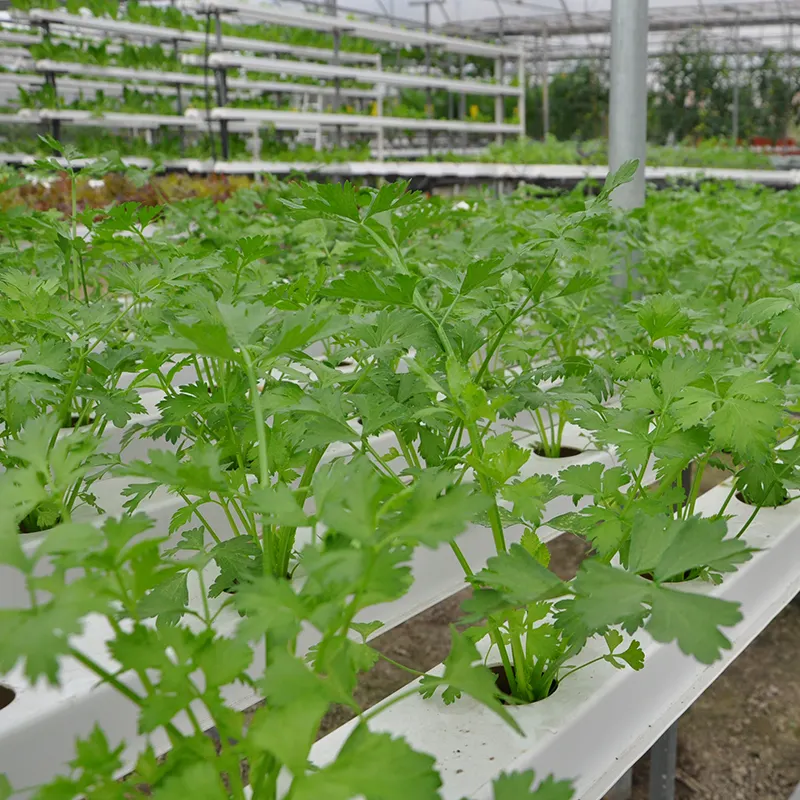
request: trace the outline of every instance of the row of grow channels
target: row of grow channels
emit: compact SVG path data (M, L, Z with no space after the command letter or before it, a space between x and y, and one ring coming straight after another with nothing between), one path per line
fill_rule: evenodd
M517 731L559 705L578 681L584 697L603 668L643 667L644 654L678 654L653 642L673 642L703 663L715 663L729 643L722 631L741 620L736 604L713 596L722 577L750 559L756 509L786 504L795 474L791 420L795 295L770 296L776 275L788 285L794 256L765 241L772 269L755 281L708 282L705 296L674 289L616 306L608 276L619 257L618 229L643 243L646 235L609 209L608 196L632 171L627 165L594 201L571 196L556 210L515 197L464 215L391 185L374 192L333 185L240 193L200 235L187 235L186 217L198 204L166 208L154 238L142 232L160 211L128 204L59 221L48 215L20 215L7 228L16 259L4 274L7 349L20 351L4 365L4 584L8 640L0 646L0 664L17 696L0 718L8 734L25 729L26 701L42 714L40 681L82 684L76 691L46 695L55 702L117 694L149 746L120 747L116 716L79 746L70 792L106 791L115 776L136 769L128 783L168 792L207 787L239 797L248 778L256 796L439 796L433 760L389 734L454 730L438 699L416 708L416 695L468 696ZM371 733L373 711L318 746L319 771L307 762L320 721L332 703L352 707L356 677L382 657L365 642L377 633L466 584L475 591L463 610L474 627L454 635L446 664L382 710L391 733ZM573 583L563 583L548 571L544 540L564 529L585 536L595 550ZM446 798L475 793L503 764L469 775L451 754L437 762ZM644 289L663 289L662 254L652 245L638 277ZM697 499L705 467L724 464L735 476L724 488ZM43 773L3 746L17 788ZM496 796L527 796L534 778L529 774L502 782ZM568 436L589 438L599 450L560 461ZM265 699L248 728L224 701L242 706ZM698 465L687 495L674 484L691 461ZM423 751L455 741L439 735L416 742ZM581 764L556 764L560 777L580 776ZM260 235L236 238L254 218L262 220ZM779 508L784 533L791 528L791 505ZM549 783L542 796L568 796L569 790ZM89 228L91 243L75 236L78 219ZM220 747L201 733L213 723ZM99 447L99 435L109 432L114 446ZM506 755L531 749L509 743Z

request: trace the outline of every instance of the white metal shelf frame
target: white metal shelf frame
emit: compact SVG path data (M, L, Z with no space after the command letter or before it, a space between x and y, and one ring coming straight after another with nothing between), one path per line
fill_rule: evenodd
M458 120L428 119L409 117L368 116L356 114L342 114L322 112L293 112L240 108L219 107L211 110L211 118L220 121L232 121L237 120L269 124L294 121L301 125L304 120L311 124L333 126L349 126L355 129L369 130L392 129L400 129L449 132L467 132L487 134L505 133L513 134L518 132L518 125L514 123L465 122Z
M139 82L204 88L206 81L204 75L124 67L90 65L77 62L63 62L45 59L35 62L34 67L39 73L48 73L99 78L115 78L126 83L137 82L136 88L140 90ZM243 92L267 92L291 94L333 95L335 87L278 81L255 80L233 78L228 80L228 88ZM343 96L367 99L377 99L377 92L358 88L342 87L340 91ZM102 88L89 79L74 84L85 89Z
M240 68L259 72L292 74L323 79L338 78L355 80L359 82L411 88L435 88L463 94L518 97L525 91L523 86L467 80L460 80L435 76L422 75L418 76L384 70L375 70L333 65L324 65L307 62L244 56L226 53L217 53L209 57L209 66L223 69ZM182 57L183 63L193 66L202 65L202 57L187 55Z

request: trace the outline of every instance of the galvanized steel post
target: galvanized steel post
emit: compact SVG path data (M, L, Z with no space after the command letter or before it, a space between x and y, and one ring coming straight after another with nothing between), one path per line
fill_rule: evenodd
M618 207L628 209L640 207L644 204L645 192L645 180L647 104L648 30L648 0L613 0L611 24L611 68L609 142L609 164L612 171L616 170L625 162L631 159L639 159L639 168L632 182L620 187L614 192L613 201Z

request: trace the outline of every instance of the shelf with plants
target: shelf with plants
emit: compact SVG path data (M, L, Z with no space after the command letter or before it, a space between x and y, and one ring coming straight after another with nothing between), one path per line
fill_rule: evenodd
M42 9L32 9L26 16L18 15L19 20L27 19L34 24L45 23L64 27L71 30L96 30L106 34L128 37L133 37L170 44L176 42L181 46L202 47L206 42L206 34L201 30L188 31L157 25L150 25L106 18L96 18ZM214 35L209 38L214 49L244 50L252 52L281 53L319 60L331 60L334 56L332 49L293 45L260 39L252 39L234 35L223 35L218 44ZM347 50L346 45L338 57L343 63L375 63L380 56L373 53L354 53Z
M426 199L399 183L362 191L347 185L253 184L220 204L207 197L155 205L89 203L70 165L81 155L51 141L67 158L67 214L2 212L5 260L0 274L1 490L7 501L0 519L4 636L0 641L0 682L17 694L0 713L0 765L17 788L64 770L76 735L86 737L70 791L109 785L135 767L121 791L146 784L155 798L202 786L206 796L244 798L240 762L247 761L254 798L275 799L281 771L295 799L319 797L319 785L344 785L341 797L383 795L385 773L398 797L435 798L480 791L502 771L542 764L559 779L574 778L581 798L604 789L647 742L633 743L646 717L654 738L790 598L798 583L796 416L797 239L785 235L797 219L798 197L732 187L658 193L644 210L625 216L610 207L609 196L633 171L629 164L596 196L539 197L522 189L504 198ZM423 678L422 690L404 699L379 712L360 710L352 697L357 677L382 657L367 644L375 635L461 588L474 589L442 675ZM545 542L563 530L582 536L593 550L574 582L564 583L548 571ZM316 772L307 763L321 718L336 703L351 707L360 719L318 746L330 754L349 736L337 762ZM642 712L592 759L581 743L624 704ZM473 717L503 750L496 759L461 730ZM625 258L622 241L641 254L624 290L610 280ZM123 165L111 157L88 165L93 180L110 182ZM703 474L710 465L730 472L729 482L700 497ZM443 717L449 722L433 760L424 727ZM457 737L475 758L462 770L443 750ZM488 637L505 673L506 685L481 663ZM246 729L239 710L260 696L265 702ZM223 745L219 754L202 730L212 724ZM534 729L526 740L513 731L515 718Z
M514 46L502 45L398 27L356 19L304 12L298 12L246 3L226 2L222 0L207 0L203 2L188 2L185 7L200 13L216 13L235 16L242 19L251 19L286 26L331 32L337 30L368 40L423 47L430 46L447 53L456 53L494 59L499 58L519 59L520 50Z
M26 2L17 3L16 21L43 27L47 35L29 45L35 61L31 68L46 77L58 96L59 75L69 75L71 82L80 78L169 85L169 95L176 97L175 111L178 116L187 108L176 86L208 90L209 78L204 58L196 54L206 46L214 50L209 64L216 72L215 81L229 69L248 68L249 77L225 76L225 87L216 87L217 105L228 105L229 91L239 95L232 106L252 105L271 112L297 113L315 95L319 113L325 99L340 113L358 112L341 101L371 101L370 116L381 116L381 86L432 86L438 91L457 91L497 98L522 96L519 87L496 80L455 79L449 66L425 77L352 67L347 64L381 64L381 54L367 46L366 32L373 31L379 41L386 41L386 27L366 23L363 32L346 31L335 49L304 47L293 34L330 36L332 29L324 18L320 26L306 24L316 15L300 15L298 26L282 29L284 18L270 26L233 26L217 18L213 37L202 20L215 10L194 8L195 15L179 9L156 9L132 3L122 8L114 1L90 3L92 17L68 4L66 11L58 8L29 8ZM441 46L446 53L462 52L491 66L491 59L516 58L522 70L521 54L518 49L425 34L425 46ZM519 122L515 131L502 118L508 114L495 109L494 117L476 119L473 127L417 122L405 126L407 130L473 133L485 137L519 133ZM382 130L399 129L391 117L414 117L401 102L386 123L368 127L359 121L349 130L378 131L378 156L385 152ZM280 130L320 130L316 119L298 120L277 116L265 121ZM338 62L333 75L331 65L284 58L228 57L221 50L229 49ZM240 143L231 141L225 116L220 117L220 144L225 160L242 152ZM80 111L93 111L97 128L108 107L103 97L95 106L79 97ZM392 47L418 47L422 41L417 32L402 31L401 40L391 39ZM258 92L293 95L296 99L276 103L272 98L256 96ZM70 111L57 101L45 104L60 111ZM183 56L183 65L178 56L182 48L196 51ZM259 36L231 36L234 29L238 34L258 32ZM322 147L322 133L316 132L316 146ZM284 81L286 74L296 75L300 80ZM52 133L63 136L62 128L53 126ZM70 83L69 91L84 88ZM247 125L262 122L251 117ZM191 123L181 123L173 127L189 127ZM250 150L260 147L253 139ZM119 125L123 118L109 118ZM179 154L189 152L185 143Z
M115 112L101 112L82 110L42 109L39 114L40 121L56 121L83 127L101 127L123 129L148 129L155 130L163 127L174 128L186 128L194 130L205 125L205 119L174 115Z
M0 30L0 43L5 44L14 44L22 46L28 46L41 43L42 39L41 35L20 31Z
M191 74L144 69L108 66L98 66L77 62L62 62L42 59L35 62L35 69L41 73L53 73L57 75L79 75L88 77L113 78L126 82L152 82L164 84L201 87L205 86L206 81L203 75Z
M130 89L125 83L95 79L89 80L77 78L60 78L58 84L58 96L51 91L46 99L43 94L48 91L45 76L33 74L0 74L0 86L18 90L18 103L23 108L29 108L56 105L56 97L77 95L82 100L88 92L101 93L106 96L115 96L153 94L174 96L177 89L173 86L137 84L135 89Z
M211 109L210 115L213 120L222 121L242 121L267 124L292 123L309 126L315 125L326 126L349 126L356 130L364 131L388 129L473 133L478 134L518 134L519 128L518 124L508 123L465 122L460 120L424 119L409 117L396 117L328 112L303 112L281 111L246 108L219 107ZM200 114L196 111L191 113Z
M209 66L224 69L240 68L260 72L281 73L305 76L320 79L342 78L369 84L378 85L441 89L459 93L519 97L522 92L520 86L516 86L468 80L458 80L436 76L414 75L386 70L374 70L334 65L326 65L282 59L272 59L224 53L216 53L209 57ZM182 62L196 67L200 62L198 57L185 56Z

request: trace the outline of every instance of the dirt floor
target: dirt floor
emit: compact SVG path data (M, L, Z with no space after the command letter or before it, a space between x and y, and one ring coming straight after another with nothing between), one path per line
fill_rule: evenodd
M778 616L756 640L705 693L679 722L679 740L677 800L788 800L800 779L800 598ZM446 657L449 646L449 625L459 618L459 607L467 593L462 593L440 604L377 639L373 644L390 658L422 671L432 668ZM356 699L368 707L409 682L411 675L383 661L363 677ZM584 542L567 534L550 543L552 569L565 580L573 576L586 552ZM645 758L634 769L634 800L648 800L648 764ZM336 710L325 720L325 733L347 720L347 712ZM724 476L709 475L704 490Z

